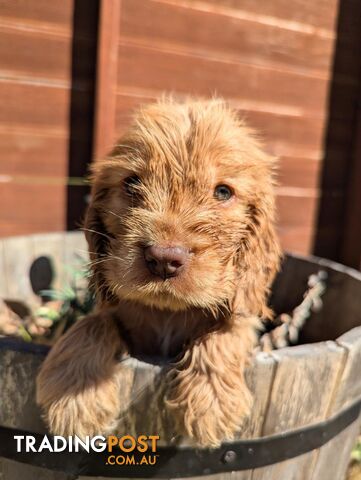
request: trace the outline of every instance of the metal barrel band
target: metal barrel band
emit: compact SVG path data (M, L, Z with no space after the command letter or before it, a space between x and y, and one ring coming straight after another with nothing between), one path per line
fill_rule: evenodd
M234 471L248 470L273 464L287 460L321 447L353 423L361 413L361 398L333 417L322 422L284 433L255 439L243 440L226 443L216 449L200 449L189 447L166 446L157 448L157 460L155 465L145 465L139 464L140 459L143 454L135 453L135 465L107 465L108 452L78 452L72 453L66 452L52 453L48 451L38 452L16 452L16 443L13 435L33 435L36 439L36 444L40 445L43 435L6 427L0 427L0 456L24 463L53 470L61 471L75 477L79 475L108 477L147 478L153 477L164 478L186 477L199 476ZM125 454L119 450L113 454Z

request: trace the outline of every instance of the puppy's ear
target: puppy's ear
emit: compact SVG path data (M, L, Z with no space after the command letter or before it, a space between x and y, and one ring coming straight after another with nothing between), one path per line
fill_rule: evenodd
M109 243L112 235L107 231L103 221L101 213L103 209L103 205L106 199L107 192L106 188L97 182L95 177L92 189L91 200L86 213L84 223L84 229L85 235L88 245L89 255L92 262L91 267L91 283L99 301L105 301L107 297L105 283L102 272L102 265L100 261L98 264L97 260L101 260L107 253L109 249Z
M263 318L272 318L272 313L267 304L267 298L272 281L279 267L281 252L274 224L274 198L271 180L266 190L256 195L248 205L248 221L247 232L237 253L236 262L238 281L232 307L233 312L248 315L254 315Z

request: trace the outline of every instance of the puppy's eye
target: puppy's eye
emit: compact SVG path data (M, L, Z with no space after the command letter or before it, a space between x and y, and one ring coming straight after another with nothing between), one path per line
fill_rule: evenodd
M125 192L129 195L132 196L137 194L137 188L140 184L140 179L137 175L133 175L126 178L125 179L123 183Z
M217 185L214 191L214 196L217 200L222 201L226 201L230 199L234 194L233 190L229 186L222 184L218 185Z

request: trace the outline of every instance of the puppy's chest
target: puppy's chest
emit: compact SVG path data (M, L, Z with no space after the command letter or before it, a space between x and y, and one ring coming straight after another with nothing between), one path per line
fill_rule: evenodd
M151 314L148 316L122 322L127 333L127 338L131 354L137 356L147 355L165 358L175 358L192 340L210 328L212 322L202 316L191 316L179 313L176 314L171 312L167 315L162 312L158 315Z

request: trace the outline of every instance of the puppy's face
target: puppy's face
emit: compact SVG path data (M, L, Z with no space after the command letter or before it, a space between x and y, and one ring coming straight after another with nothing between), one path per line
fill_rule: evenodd
M223 103L214 101L177 104L170 102L155 104L142 110L128 134L122 139L109 158L95 166L93 197L87 219L88 237L96 274L97 289L118 298L136 301L146 305L177 310L193 307L208 308L213 311L230 303L239 285L249 268L248 252L254 248L255 269L264 270L263 258L257 258L257 247L252 246L252 237L257 237L265 215L269 226L273 219L273 201L270 162L248 130Z

